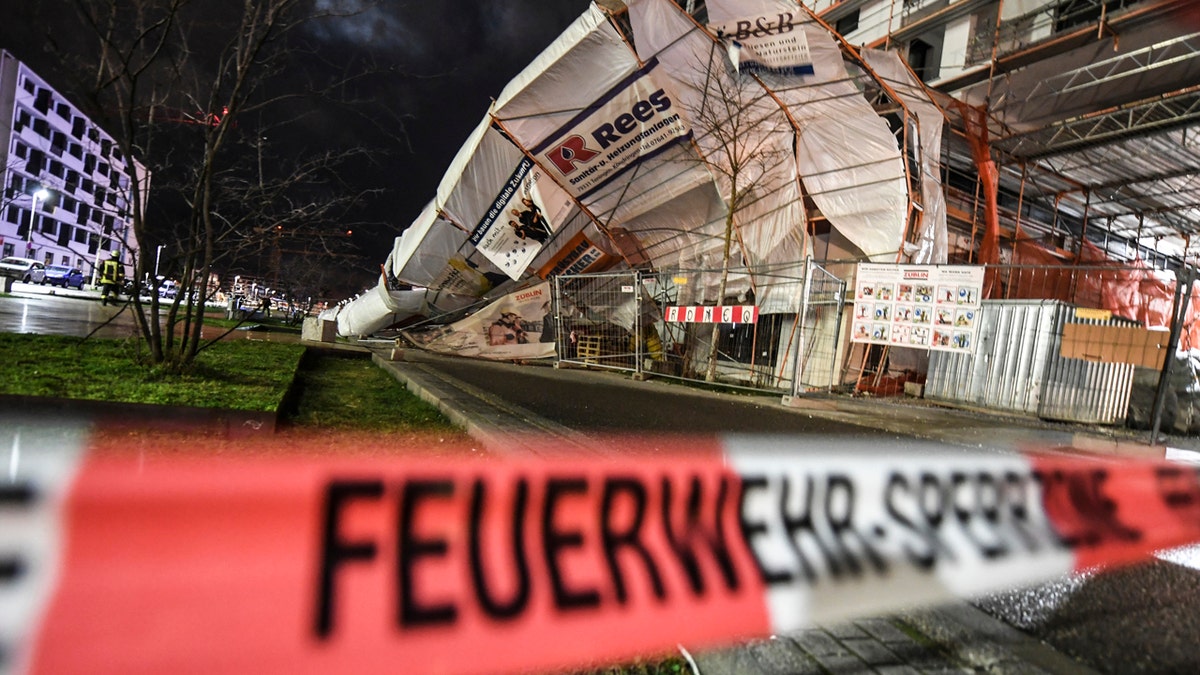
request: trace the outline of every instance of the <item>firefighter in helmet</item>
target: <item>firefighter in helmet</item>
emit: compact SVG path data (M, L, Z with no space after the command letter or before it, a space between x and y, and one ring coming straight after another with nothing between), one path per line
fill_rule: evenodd
M113 303L118 304L118 292L125 279L124 268L119 259L119 254L118 250L113 250L109 258L101 263L99 281L102 290L101 295L101 305L107 305L111 296Z

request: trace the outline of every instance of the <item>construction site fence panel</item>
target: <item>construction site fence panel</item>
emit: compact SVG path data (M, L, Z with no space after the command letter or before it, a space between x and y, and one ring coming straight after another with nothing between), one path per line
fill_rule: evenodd
M840 375L842 322L846 283L811 261L804 268L804 278L776 275L769 283L794 283L800 290L792 313L759 314L752 293L727 298L724 303L691 304L696 284L720 278L722 270L663 270L559 276L554 282L559 364L626 371L642 376L662 376L769 392L788 393L833 387ZM730 269L729 278L764 277L762 270ZM801 364L801 374L796 378L796 362Z

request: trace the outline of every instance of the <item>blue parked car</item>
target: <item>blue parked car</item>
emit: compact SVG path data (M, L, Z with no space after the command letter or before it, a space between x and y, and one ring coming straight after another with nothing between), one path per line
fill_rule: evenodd
M79 269L60 265L49 265L45 267L43 276L40 283L44 285L48 283L53 285L60 286L64 288L71 287L78 289L82 289L85 277Z

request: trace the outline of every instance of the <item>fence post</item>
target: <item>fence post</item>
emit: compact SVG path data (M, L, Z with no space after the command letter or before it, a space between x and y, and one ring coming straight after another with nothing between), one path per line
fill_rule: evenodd
M800 379L802 374L801 359L803 355L806 332L805 322L808 314L811 289L812 271L813 265L811 255L806 255L805 262L805 273L803 283L803 297L798 322L799 336L796 342L795 351L793 359L793 374L792 395L797 397L800 393Z
M562 280L560 276L554 276L554 289L551 307L554 324L554 328L556 359L555 368L560 367L567 350L564 346L565 345L561 315L561 306Z
M1176 271L1176 288L1172 311L1172 316L1167 349L1156 392L1152 415L1153 422L1150 442L1151 446L1158 441L1167 389L1170 385L1170 375L1184 322L1186 318L1193 284L1196 277L1195 271L1186 264Z
M643 337L642 333L641 284L641 274L639 270L633 270L634 310L634 337L635 379L639 380L643 378L643 366L642 345Z

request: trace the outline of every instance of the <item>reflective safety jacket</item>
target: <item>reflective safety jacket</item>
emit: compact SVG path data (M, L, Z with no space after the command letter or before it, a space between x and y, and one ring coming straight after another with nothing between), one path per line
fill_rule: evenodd
M123 282L124 278L124 271L123 266L117 259L108 259L101 262L100 275L100 284L118 284Z

